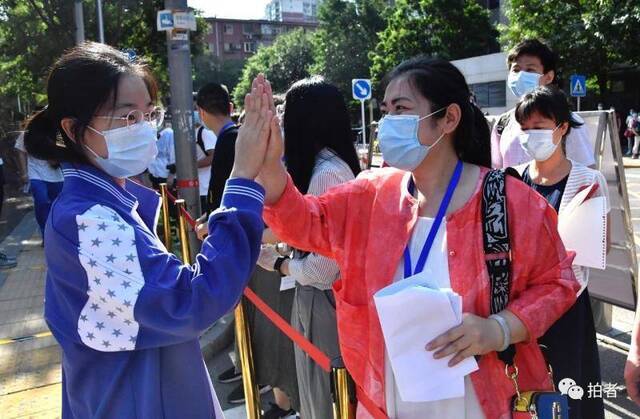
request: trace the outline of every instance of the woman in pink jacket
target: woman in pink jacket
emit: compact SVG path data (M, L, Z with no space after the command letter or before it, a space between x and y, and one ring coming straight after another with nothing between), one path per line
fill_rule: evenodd
M470 92L462 74L451 64L439 59L418 58L402 63L390 73L382 107L386 113L379 128L379 142L388 168L361 174L356 180L337 186L319 197L301 195L289 178L281 160L282 146L277 122L272 123L269 147L259 180L267 189L265 220L279 238L297 248L325 255L338 261L342 278L333 285L336 299L340 347L345 364L358 386L358 417L369 417L382 410L389 418L511 418L511 401L516 392L513 381L505 375L505 366L496 353L515 343L515 364L519 370L518 384L521 390L552 390L545 361L536 341L573 303L579 286L571 269L572 257L567 254L557 232L555 212L542 197L514 178L506 177L506 207L511 251L497 256L510 260L510 280L504 300L509 304L498 312L492 309L492 292L483 246L482 185L490 164L488 127L480 111L470 101ZM462 297L462 323L424 345L424 350L437 359L449 357L449 367L475 355L479 369L466 377L464 396L433 401L406 402L401 399L387 353L373 295L384 287L423 270L434 278L434 288L450 288ZM266 83L260 77L255 83Z

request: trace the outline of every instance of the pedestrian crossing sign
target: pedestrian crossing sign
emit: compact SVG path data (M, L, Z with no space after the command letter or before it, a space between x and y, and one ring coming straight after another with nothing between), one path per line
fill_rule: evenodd
M570 81L570 88L571 96L576 97L582 97L586 96L586 77L583 75L572 75Z

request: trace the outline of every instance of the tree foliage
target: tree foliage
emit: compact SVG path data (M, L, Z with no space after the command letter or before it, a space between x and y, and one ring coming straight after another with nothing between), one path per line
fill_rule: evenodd
M338 86L346 97L351 97L351 79L356 78L370 78L371 61L368 53L378 44L378 33L384 29L386 24L385 15L387 8L387 2L383 0L359 0L352 2L341 0L325 0L318 10L319 27L313 38L314 44L314 64L311 68L311 72L315 74L321 74L329 81Z
M546 40L561 57L561 74L564 78L573 73L587 74L599 88L598 96L603 100L608 92L608 73L616 63L640 64L640 3L636 0L575 0L571 1L553 0L511 0L507 2L506 15L510 24L499 26L502 44L508 49L523 39L534 37Z
M422 54L438 56L445 59L452 60L485 54L498 51L497 32L490 21L488 11L475 0L398 0L393 11L389 17L386 28L380 35L380 41L371 55L372 61L372 75L375 81L379 82L387 72L405 59Z
M301 29L297 29L288 33L279 36L272 45L260 47L256 53L248 59L244 67L241 78L233 92L234 103L238 106L244 105L244 97L250 91L252 81L259 73L263 73L269 78L274 92L279 93L285 92L294 82L310 75L309 69L313 62L313 48L310 34Z
M8 108L15 108L18 94L23 102L43 105L46 101L45 86L47 73L54 60L75 43L74 1L65 0L0 0L0 100L5 112L0 109L0 118L6 121ZM158 80L162 91L167 92L168 76L166 38L165 33L156 31L156 12L164 8L164 0L103 0L103 15L105 42L120 49L132 49L147 61ZM97 41L98 35L95 0L83 0L85 39ZM197 55L203 50L204 19L198 18L198 31L191 33L191 51Z

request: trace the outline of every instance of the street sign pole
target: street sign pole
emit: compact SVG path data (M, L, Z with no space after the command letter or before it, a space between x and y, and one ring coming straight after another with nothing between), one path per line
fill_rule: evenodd
M361 110L362 130L362 144L365 145L366 143L366 128L365 109L365 100L361 100Z
M174 131L177 175L177 183L181 197L185 200L187 210L195 219L201 215L197 170L196 165L196 156L193 121L193 99L192 70L188 32L185 32L187 36L175 36L172 30L167 30L167 43L171 100L172 127ZM187 11L187 0L165 0L165 9ZM190 231L189 236L192 250L199 249L199 243L193 231Z
M102 4L102 0L97 0L96 3L97 11L98 29L99 41L100 43L104 43L104 28L103 21Z
M85 40L84 22L83 15L83 9L82 0L75 0L74 7L74 17L76 28L75 37L76 45L82 44Z
M577 98L577 111L580 112L581 110L581 98L579 95Z

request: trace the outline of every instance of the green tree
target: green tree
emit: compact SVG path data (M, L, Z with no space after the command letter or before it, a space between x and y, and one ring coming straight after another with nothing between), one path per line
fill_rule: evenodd
M351 97L351 79L356 78L366 78L370 77L371 60L368 53L374 49L378 41L378 32L382 31L386 25L385 15L387 8L387 2L383 0L358 0L354 2L342 0L325 0L320 7L318 14L319 22L319 27L313 38L315 63L311 68L312 73L321 74L329 81L337 85L346 97Z
M310 75L309 69L313 62L313 49L310 34L305 32L301 29L297 29L286 34L280 35L272 45L259 48L255 54L247 60L240 79L233 92L234 102L239 107L243 106L245 95L250 91L252 80L260 73L265 73L272 85L274 92L279 93L286 91L292 83Z
M395 9L389 17L386 29L380 35L380 41L371 55L373 64L371 72L374 79L378 83L388 71L405 59L422 54L438 56L445 59L452 60L490 53L498 50L497 31L490 22L488 10L480 5L476 0L397 0Z
M509 21L509 25L499 25L501 43L508 50L523 39L534 37L546 40L559 55L561 59L560 76L564 78L573 73L587 74L590 79L589 85L597 85L599 100L605 100L608 93L608 73L616 63L640 64L640 3L636 0L576 0L572 1L552 0L511 0L507 2L506 15Z
M0 109L0 118L6 122L11 109L15 109L18 94L23 101L33 104L44 104L46 100L45 85L47 72L54 60L75 43L75 27L72 0L0 0L0 103L12 105ZM163 0L103 0L105 42L120 49L132 49L147 61L160 83L161 91L168 92L167 54L165 33L156 31L156 11L164 8ZM89 40L98 40L95 0L84 0L84 12L85 38ZM198 31L191 33L191 50L196 56L203 51L203 35L206 24L202 18L198 18Z
M209 82L218 82L228 87L229 91L233 91L242 73L244 62L243 60L221 60L211 54L205 54L194 57L193 62L194 74L194 90L196 91Z

